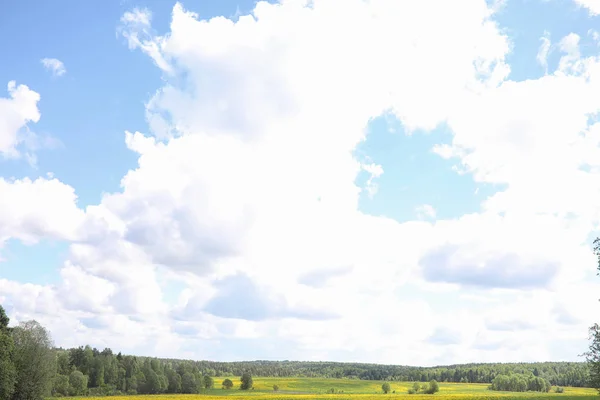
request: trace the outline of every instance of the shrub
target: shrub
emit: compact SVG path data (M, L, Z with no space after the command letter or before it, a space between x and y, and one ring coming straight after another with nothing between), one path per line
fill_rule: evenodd
M438 392L439 392L439 385L437 381L435 380L431 380L429 384L423 391L426 394L434 394Z
M387 382L386 382L382 384L382 389L385 394L389 393L391 389L390 384Z
M558 385L555 389L555 392L558 393L564 393L564 388L559 386Z

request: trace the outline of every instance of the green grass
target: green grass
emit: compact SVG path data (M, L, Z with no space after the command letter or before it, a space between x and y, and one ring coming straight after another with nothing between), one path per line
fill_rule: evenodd
M249 391L239 391L239 377L230 377L236 387L230 390L221 389L220 386L225 377L215 378L215 384L218 388L206 390L202 394L192 395L168 394L147 396L147 395L109 397L113 400L140 400L141 398L155 400L216 400L223 397L251 398L257 400L377 400L393 399L436 400L468 398L470 400L486 400L490 399L515 400L534 398L538 400L556 400L560 398L582 400L599 400L596 390L588 388L577 388L565 387L565 392L561 394L551 392L547 393L529 392L522 393L489 391L487 384L440 383L440 392L434 395L408 395L407 390L412 386L412 382L390 382L391 390L397 392L384 395L381 389L382 381L350 380L344 379L298 378L254 378L254 389ZM336 394L327 394L330 388L336 389ZM273 387L276 383L279 387L279 392L274 392ZM89 397L81 399L95 399Z

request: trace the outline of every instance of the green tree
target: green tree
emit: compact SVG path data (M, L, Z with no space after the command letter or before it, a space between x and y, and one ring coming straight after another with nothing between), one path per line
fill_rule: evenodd
M241 377L241 384L240 389L243 390L248 390L252 388L253 386L253 380L251 374L248 372L244 372Z
M56 375L53 380L52 395L55 396L69 396L69 377L65 375Z
M66 351L60 351L57 355L57 373L60 375L65 375L68 377L71 371L71 368L69 364L69 353Z
M0 306L0 399L10 399L14 392L16 380L16 370L12 360L12 356L14 351L14 343L9 330L8 325L10 321L2 306Z
M388 394L391 390L390 384L387 382L386 382L382 384L382 389L385 394Z
M189 372L185 372L183 376L182 377L182 383L181 385L182 389L182 393L189 394L194 394L198 393L198 385L195 377L193 373Z
M182 389L181 390L182 382L181 377L175 370L171 369L170 369L168 370L167 371L167 377L168 383L167 392L170 393L180 393Z
M214 381L212 377L208 375L205 375L203 378L203 385L205 389L210 389L214 387Z
M146 368L144 372L145 381L143 385L143 389L142 389L145 394L155 394L160 393L161 389L161 385L159 377L154 370L150 368Z
M69 376L69 387L70 385L69 394L72 396L77 396L86 395L87 388L88 384L88 377L80 371L73 371Z
M429 394L434 394L438 392L439 392L439 385L437 381L435 380L431 380L429 383L429 384L425 390L424 389L424 393Z
M5 311L3 307L0 304L0 329L3 329L8 330L8 327L10 320Z
M91 367L89 371L89 380L90 387L99 387L104 385L105 381L105 369L104 364L99 357L95 357L91 362Z
M600 327L597 323L589 328L589 338L591 342L589 349L584 355L585 355L589 368L589 382L590 386L596 389L600 392Z
M600 392L600 327L597 323L589 328L589 338L591 342L589 349L584 355L587 361L589 369L589 382L590 386L596 389ZM598 261L597 263L598 275L600 275L600 238L596 238L593 243L593 249Z
M53 348L53 344L48 331L35 321L30 321L19 324L12 332L15 347L13 359L16 368L17 378L13 400L35 400L42 399L50 393L52 383L52 379L56 370L56 359Z
M226 378L222 383L223 388L227 389L231 389L234 385L230 378Z

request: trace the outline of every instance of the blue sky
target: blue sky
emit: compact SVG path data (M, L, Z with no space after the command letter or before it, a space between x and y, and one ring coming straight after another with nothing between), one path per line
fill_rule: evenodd
M464 12L433 0L428 5L315 0L314 8L297 1L267 4L248 1L66 1L50 4L27 0L6 2L0 15L0 44L9 61L0 63L0 84L25 85L40 96L39 102L16 101L7 90L0 91L0 118L14 122L0 127L0 138L18 138L14 146L0 147L0 174L7 212L0 215L0 298L15 321L35 317L50 326L57 344L78 345L87 340L119 349L206 358L274 358L273 341L291 350L281 358L343 358L378 362L423 363L553 358L558 347L578 350L560 357L574 360L585 346L587 319L579 315L542 344L533 338L548 329L543 318L521 333L518 322L529 317L520 307L552 318L559 307L594 310L591 276L595 267L589 240L598 230L596 168L578 169L594 163L598 142L594 119L600 109L592 95L598 80L598 10L591 0L545 0L467 1ZM325 346L350 328L352 304L365 304L365 312L394 302L423 320L423 327L411 333L397 323L374 320L368 332L349 334L346 349ZM133 332L167 322L176 313L171 329L146 338L138 348L135 339L119 341L123 325ZM385 335L401 343L394 354L379 358L363 343ZM479 350L481 341L515 343L528 351ZM485 323L499 318L515 325L514 331L497 333ZM402 346L423 342L427 356L421 362ZM431 339L442 330L456 331L456 344ZM311 285L300 278L317 270L327 283ZM39 122L23 117L26 105L40 111ZM239 299L256 307L245 315L233 305ZM233 346L231 355L206 344L216 342ZM63 73L43 65L45 57L63 65ZM163 138L158 124L169 126L175 136ZM243 353L247 340L256 341L255 352ZM54 314L60 309L70 322L61 325ZM586 295L571 296L582 285L591 285ZM205 339L204 354L189 351ZM454 311L464 328L446 316ZM381 31L368 13L381 17ZM52 312L40 304L56 301ZM122 325L89 322L118 320ZM439 11L429 16L427 6Z

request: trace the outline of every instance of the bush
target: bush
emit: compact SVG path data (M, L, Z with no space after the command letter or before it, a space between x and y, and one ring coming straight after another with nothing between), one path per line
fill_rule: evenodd
M558 393L564 393L564 388L559 386L558 385L555 389L555 392Z
M434 394L438 392L439 392L439 385L437 381L435 380L431 380L429 384L423 391L426 394Z
M278 391L279 390L279 386L275 384L274 386L273 384L273 389L274 391Z
M417 382L414 382L411 388L408 389L408 394L415 394L419 393L421 389L421 385Z
M389 383L388 382L384 382L386 383L383 383L382 388L383 392L386 394L390 392L391 388Z

